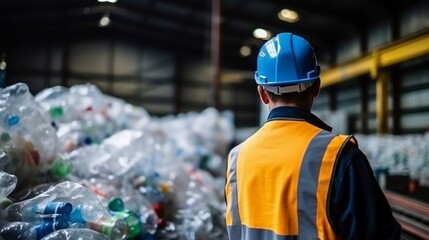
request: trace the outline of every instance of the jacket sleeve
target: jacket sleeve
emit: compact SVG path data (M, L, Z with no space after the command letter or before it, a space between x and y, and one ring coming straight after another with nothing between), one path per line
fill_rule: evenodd
M373 174L373 172L367 158L355 144L349 143L337 161L333 176L328 202L328 215L335 231L341 235L343 239L400 239L401 233L401 226L392 215L392 211L388 202Z

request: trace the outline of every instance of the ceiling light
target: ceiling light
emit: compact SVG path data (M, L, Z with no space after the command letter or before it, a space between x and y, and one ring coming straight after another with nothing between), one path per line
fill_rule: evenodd
M102 27L106 27L110 25L111 21L108 13L106 13L106 15L105 13L99 21L98 26Z
M3 72L6 68L6 63L3 59L0 63L0 70L3 70Z
M278 18L283 21L285 21L291 23L297 22L299 19L300 18L297 12L293 10L287 9L282 9L278 14Z
M241 47L240 50L240 54L242 57L246 57L250 56L251 52L252 52L250 47L249 46L245 46L245 45Z
M105 2L114 3L118 1L116 0L98 0L98 2Z
M258 28L253 31L253 35L254 37L260 39L267 40L271 37L272 33L266 30L261 28Z

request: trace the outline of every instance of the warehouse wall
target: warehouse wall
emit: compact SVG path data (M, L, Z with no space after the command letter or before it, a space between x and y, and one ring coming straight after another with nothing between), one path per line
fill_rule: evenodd
M68 87L89 82L95 85L104 93L124 99L133 104L144 107L151 115L162 116L192 111L201 111L210 106L214 106L214 95L216 90L213 82L209 56L202 53L185 53L168 49L148 47L141 43L129 40L109 38L91 39L75 41L43 41L16 43L7 52L8 59L7 85L22 81L28 84L33 95L44 89L57 85L63 85ZM243 88L240 83L221 83L220 90L220 110L234 110L236 126L256 125L258 106L255 100L255 91L250 83Z
M427 96L429 96L429 57L425 56L412 61L399 64L389 69L390 75L388 109L389 115L388 122L389 132L394 134L419 133L427 131L429 127L429 103ZM339 84L331 87L323 88L314 106L314 110L320 112L330 111L335 112L341 111L347 114L347 121L342 124L347 125L347 131L354 133L376 133L376 99L375 82L368 74ZM373 24L362 37L361 35L349 36L342 41L337 48L336 57L336 64L352 61L365 54L369 53L390 42L423 31L429 31L429 2L422 2L419 6L404 10L403 14ZM394 105L396 101L399 109L397 122L400 123L395 125L394 112ZM395 91L393 86L398 87Z
M207 106L214 105L215 84L212 80L212 71L209 60L203 61L202 60L190 57L184 57L185 64L183 71L183 80L181 90L182 91L181 98L182 105L181 109L184 111L192 111L198 109L202 109ZM244 79L239 81L227 81L221 80L220 87L220 105L221 109L226 109L234 111L235 122L237 126L241 127L252 126L256 126L258 119L258 106L259 102L257 97L256 86L253 79Z
M404 132L421 132L429 130L429 67L428 69L429 61L428 59L425 64L405 69L401 74L400 78L401 80L400 84L401 92L400 102L402 109L401 126Z
M27 43L13 46L8 52L8 83L23 82L28 83L33 94L45 88L57 85L70 86L89 82L95 84L102 92L123 98L134 104L141 105L154 114L162 114L174 112L173 84L175 67L173 54L166 51L147 49L132 42L115 41L102 39L73 42L65 46L61 43Z

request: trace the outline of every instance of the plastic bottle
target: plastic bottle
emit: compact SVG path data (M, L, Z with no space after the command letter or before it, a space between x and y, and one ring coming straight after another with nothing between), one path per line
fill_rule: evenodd
M108 218L103 218L96 222L88 222L86 226L88 228L94 230L103 234L109 237L109 239L114 240L122 240L127 239L128 235L128 228L126 224L125 220L112 217Z
M19 191L14 192L13 199L14 197L14 202L18 202L25 201L25 200L33 198L48 190L49 188L53 186L54 183L51 183L48 182L39 184L35 185L30 186L32 187L25 188ZM19 209L19 207L17 208L14 209Z
M0 93L1 104L0 113L0 126L10 134L11 138L20 137L32 144L34 151L37 151L40 156L41 161L39 167L42 169L48 166L57 153L57 138L56 131L42 114L41 115L40 107L35 101L33 96L29 90L28 84L23 83L17 83L3 89Z
M111 198L109 201L108 206L110 210L112 215L116 218L124 220L127 226L128 230L128 237L132 238L140 234L142 230L142 224L138 215L134 212L124 207L124 202L119 198Z
M5 239L14 239L18 240L23 239L27 236L26 231L30 229L31 228L31 224L26 222L7 222L9 223L2 224L0 230L0 236L4 238Z
M67 228L70 225L65 221L58 221L56 222L50 222L39 225L31 228L28 232L29 234L32 238L28 238L28 240L34 240L32 239L38 240L42 239L42 238L51 233L58 230Z
M124 220L127 226L128 232L128 237L132 238L138 235L142 232L142 224L138 215L134 212L127 209L126 210L117 212L112 212L112 214L115 218Z
M17 184L18 180L18 178L14 175L1 171L0 172L0 200L1 200L5 198L11 193L13 192Z
M38 204L32 207L31 210L36 213L43 214L70 214L72 211L73 207L71 203L67 202L53 202L55 201L44 204Z
M87 204L80 204L76 206L75 206L69 215L69 221L73 223L81 223L85 224L88 222L97 222L103 217L103 213L98 211L95 206L94 206Z
M45 236L57 230L63 229L68 227L68 224L65 222L54 222L46 223L39 225L33 225L29 223L25 222L12 222L3 226L0 232L0 236L6 239L23 240L40 240Z
M63 229L53 232L41 239L42 240L60 240L58 239L66 240L64 239L71 240L81 240L85 239L86 240L109 240L106 235L100 233L90 229L84 228L66 228L68 229Z
M67 202L62 202L58 201L58 202L53 201L53 202L35 204L35 205L24 208L20 215L19 221L22 221L29 222L29 223L42 225L46 223L57 223L57 222L62 224L61 226L65 225L66 222L68 226L68 216L71 212L73 207L71 203ZM13 218L13 215L9 214L9 218ZM8 213L13 213L12 210Z

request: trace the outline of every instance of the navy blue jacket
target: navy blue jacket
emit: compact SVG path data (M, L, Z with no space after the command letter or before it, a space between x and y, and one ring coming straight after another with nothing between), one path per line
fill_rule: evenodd
M358 147L358 145L350 142L343 150L335 166L331 185L329 190L327 212L328 217L335 232L341 235L343 239L357 239L361 240L368 239L400 239L401 233L401 226L393 217L391 208L374 175L371 167L366 156ZM320 128L332 132L332 128L326 124L312 113L297 108L289 107L278 107L271 110L269 115L267 121L278 118L283 118L304 120Z

